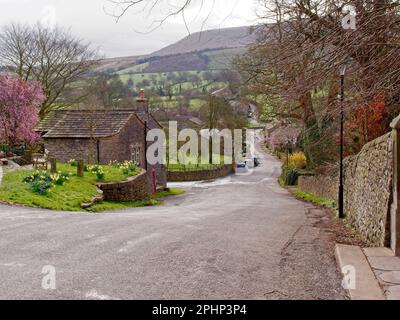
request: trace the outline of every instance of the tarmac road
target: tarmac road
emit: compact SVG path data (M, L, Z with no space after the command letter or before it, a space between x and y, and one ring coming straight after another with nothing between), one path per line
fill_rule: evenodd
M320 210L295 199L276 183L280 165L274 158L259 150L263 165L248 176L233 176L213 182L182 184L188 190L185 195L167 200L162 206L96 214L55 212L40 209L11 207L0 204L0 299L341 299L346 297L340 285L341 279L336 267L331 246L324 230L315 225L315 221L324 217ZM55 271L55 290L44 290L41 283L50 285L48 271ZM47 270L42 274L43 266L53 266Z

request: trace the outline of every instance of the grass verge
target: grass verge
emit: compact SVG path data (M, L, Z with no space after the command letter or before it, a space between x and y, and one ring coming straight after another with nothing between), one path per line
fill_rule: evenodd
M66 164L58 164L58 170L65 172L71 173L70 179L61 186L55 185L44 195L40 195L32 191L28 183L22 182L25 177L32 174L35 170L18 170L6 173L0 186L0 201L10 204L18 204L33 207L39 207L52 210L67 211L82 211L81 204L86 202L90 202L93 197L98 193L95 185L97 181L95 173L85 172L83 179L76 175L76 168ZM138 170L128 175L123 174L120 169L109 166L102 166L105 174L103 182L110 182L125 181L128 177L137 175L140 171Z
M322 206L333 209L336 209L336 203L334 200L327 198L304 192L299 189L297 189L292 193L294 194L296 198Z
M181 195L185 193L185 191L181 189L174 188L166 191L162 191L155 193L157 194L152 195L150 200L131 202L110 202L104 201L103 203L95 205L86 210L92 212L112 211L125 209L132 208L142 207L155 206L160 204L162 199L172 196L176 196Z

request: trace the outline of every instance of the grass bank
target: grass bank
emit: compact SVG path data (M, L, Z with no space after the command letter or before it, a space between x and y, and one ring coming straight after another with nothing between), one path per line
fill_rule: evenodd
M336 202L333 200L329 198L322 197L312 194L304 192L300 189L296 189L293 193L296 198L322 206L333 209L336 209Z
M92 172L85 172L82 178L77 176L76 172L76 168L68 164L58 164L58 170L69 175L69 179L62 185L58 185L54 184L45 194L39 194L33 191L29 183L22 181L27 177L33 174L36 170L18 170L6 173L0 186L0 201L13 205L16 204L53 210L62 211L83 211L80 204L89 202L97 194L97 190L96 186L97 180L96 174ZM159 199L166 196L180 194L176 189L163 193L147 201L134 202L130 203L114 203L104 202L87 210L91 212L97 212L101 211L155 205L159 203ZM125 181L130 177L139 174L140 170L138 168L129 173L124 173L118 168L111 166L102 166L104 174L103 182L112 182Z
M93 212L112 211L125 209L132 208L142 207L155 206L161 204L162 199L172 196L176 196L184 194L185 191L181 189L170 189L167 191L162 191L155 194L151 196L151 199L145 201L129 202L110 202L104 201L103 203L95 205L86 211Z

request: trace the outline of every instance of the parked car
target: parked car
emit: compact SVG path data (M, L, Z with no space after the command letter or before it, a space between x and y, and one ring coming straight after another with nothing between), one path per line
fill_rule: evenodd
M248 168L251 169L255 168L255 163L254 159L250 158L249 158L245 160L245 162Z
M249 158L245 160L246 164L247 164L248 168L252 169L258 167L260 164L260 162L258 158L256 157L252 157L254 158Z
M236 166L236 173L241 174L243 174L248 173L249 169L246 163L244 162L240 163L237 163Z

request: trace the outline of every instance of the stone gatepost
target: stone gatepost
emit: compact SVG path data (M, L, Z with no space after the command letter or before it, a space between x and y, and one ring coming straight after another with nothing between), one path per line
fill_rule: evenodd
M82 160L77 160L77 176L80 177L84 177L84 161Z
M396 256L400 256L400 115L394 119L390 125L392 129L393 149L393 191L392 189L393 196L393 200L390 211L391 239L391 247Z
M52 173L57 173L57 162L55 158L51 158L49 159L50 165L51 174Z

